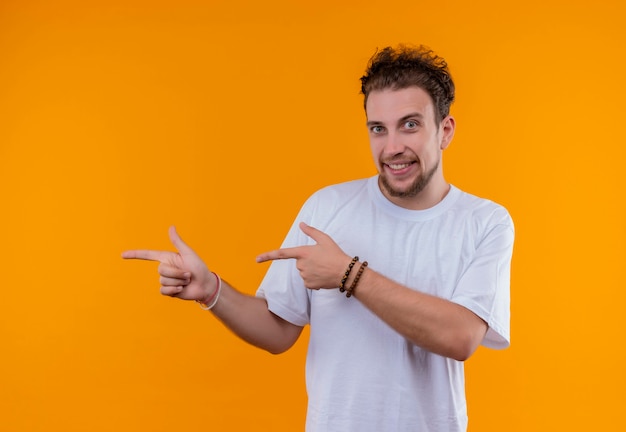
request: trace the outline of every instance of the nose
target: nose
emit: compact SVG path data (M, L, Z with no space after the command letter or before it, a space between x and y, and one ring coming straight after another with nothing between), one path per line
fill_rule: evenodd
M400 136L395 133L391 132L392 133L388 133L384 148L384 152L385 156L392 156L400 154L404 152L404 144L403 144Z

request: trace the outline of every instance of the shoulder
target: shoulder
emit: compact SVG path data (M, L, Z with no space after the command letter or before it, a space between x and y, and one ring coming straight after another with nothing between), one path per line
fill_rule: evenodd
M480 197L463 191L459 189L455 188L458 195L452 210L459 213L459 215L471 220L477 225L483 228L492 227L496 225L504 225L510 227L511 231L514 228L513 221L507 209L503 206L491 200Z
M332 215L336 215L346 208L357 208L362 209L370 198L368 192L368 179L361 179L328 186L318 190L309 197L302 206L300 213L300 219L306 221L310 224L319 223L320 220L325 220Z
M327 186L315 192L313 196L329 197L330 198L334 197L339 196L351 195L360 191L367 189L367 184L370 179L359 179L332 185Z
M335 202L340 203L353 198L367 192L367 186L369 179L360 179L327 186L317 191L310 196L305 205L312 203L319 204L331 204Z

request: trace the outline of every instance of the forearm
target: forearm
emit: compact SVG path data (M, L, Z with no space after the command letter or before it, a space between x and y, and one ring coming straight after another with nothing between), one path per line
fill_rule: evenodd
M353 295L375 314L410 341L423 348L440 355L464 361L474 352L481 342L487 330L487 325L483 320L466 308L450 301L407 288L377 273L368 267L361 276Z
M265 299L255 297L240 293L222 280L222 290L216 304L211 310L222 323L244 341L274 354L282 353L293 345L303 329L286 321L269 311Z

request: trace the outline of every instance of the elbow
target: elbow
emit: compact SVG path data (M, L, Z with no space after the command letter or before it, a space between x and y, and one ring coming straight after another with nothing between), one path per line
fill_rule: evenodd
M284 343L282 344L267 344L269 345L263 347L264 350L273 355L278 355L283 353L289 350L293 344L294 343Z
M464 346L454 346L456 347L451 347L447 350L441 354L452 359L460 362L464 362L470 358L475 351L475 348L468 347Z
M265 351L271 354L276 355L283 353L290 349L294 345L295 341L290 339L278 337L275 335L258 337L257 335L249 336L251 335L240 335L241 339L251 345L257 348Z
M474 353L475 349L459 348L457 348L451 355L450 357L455 360L460 362L464 362L470 358L473 353Z
M293 331L289 331L273 335L271 338L265 340L263 344L257 345L269 353L275 355L281 354L289 350L296 342L300 333L301 328L293 326ZM291 326L289 329L292 330Z
M476 351L482 340L482 335L467 331L457 337L450 348L449 357L461 362L468 360L474 353Z
M458 361L463 362L469 359L474 353L482 342L487 332L488 327L485 321L481 320L476 321L476 325L464 325L451 334L450 357Z

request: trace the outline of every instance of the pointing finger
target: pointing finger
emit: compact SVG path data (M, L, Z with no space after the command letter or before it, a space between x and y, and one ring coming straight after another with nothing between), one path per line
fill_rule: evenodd
M137 259L153 261L158 261L160 262L164 260L166 252L151 250L131 250L122 252L122 258L127 259Z
M298 247L280 249L264 253L256 257L256 262L260 263L272 260L293 259L297 259L302 256L303 248L307 246L302 246Z

